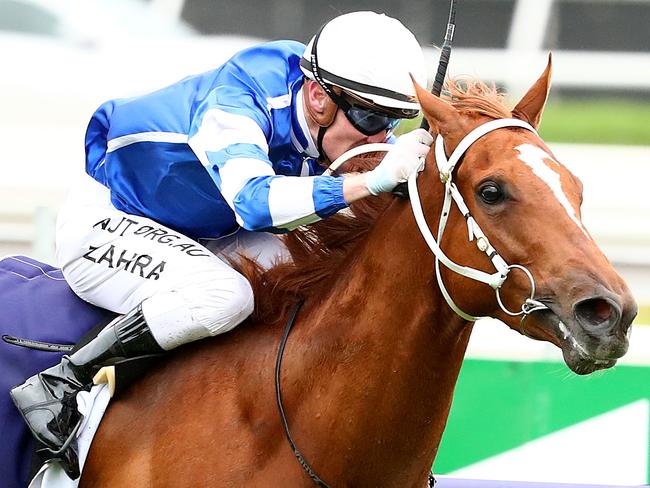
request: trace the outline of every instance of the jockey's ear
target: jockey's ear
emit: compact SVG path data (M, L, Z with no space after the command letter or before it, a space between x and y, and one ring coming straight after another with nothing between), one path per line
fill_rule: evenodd
M429 123L429 126L444 137L452 136L462 129L459 122L459 115L455 108L448 102L434 95L418 84L412 77L413 84L416 91L416 95L424 116Z
M312 119L319 127L328 127L333 123L338 107L334 102L318 83L312 80L306 79L303 88L303 100L306 111L306 115Z
M541 76L528 91L512 111L513 116L528 122L536 129L539 127L541 120L543 111L547 100L551 85L552 57L551 53L549 52L547 67Z

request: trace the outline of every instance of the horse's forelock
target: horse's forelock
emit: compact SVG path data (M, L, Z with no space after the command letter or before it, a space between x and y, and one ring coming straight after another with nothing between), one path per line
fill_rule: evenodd
M451 99L451 103L459 112L471 114L474 113L495 119L511 117L512 115L511 110L506 107L504 94L497 89L494 83L489 84L477 79L466 77L458 77L448 80L445 86L445 92Z

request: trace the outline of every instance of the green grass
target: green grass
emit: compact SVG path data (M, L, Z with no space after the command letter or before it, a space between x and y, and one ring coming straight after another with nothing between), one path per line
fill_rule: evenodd
M549 103L544 112L540 132L543 138L549 142L592 143L605 144L640 145L650 145L650 102L631 102L608 100L564 100ZM414 120L401 122L398 132L402 133L419 126L420 118Z
M611 144L638 145L650 145L650 102L640 103L601 100L603 101L584 100L586 101L566 101L551 103L546 108L540 129L541 135L546 141Z

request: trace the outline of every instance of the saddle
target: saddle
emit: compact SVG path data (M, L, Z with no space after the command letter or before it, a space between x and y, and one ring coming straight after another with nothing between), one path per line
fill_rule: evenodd
M0 344L0 436L4 440L0 445L0 478L6 488L16 488L26 486L34 473L46 459L40 454L33 454L39 449L10 398L9 390L33 375L59 362L63 354L69 353L89 341L115 317L114 313L94 306L78 298L68 286L60 270L52 266L24 256L11 256L0 260L0 331L3 339ZM136 358L115 365L118 394L137 378L156 357L147 357L140 360Z

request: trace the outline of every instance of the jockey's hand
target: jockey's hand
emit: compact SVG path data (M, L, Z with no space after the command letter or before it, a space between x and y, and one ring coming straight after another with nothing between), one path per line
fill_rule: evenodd
M392 191L400 183L405 182L414 171L421 171L424 166L424 160L434 139L425 129L419 128L401 136L376 168L366 173L366 185L372 196L384 192Z

